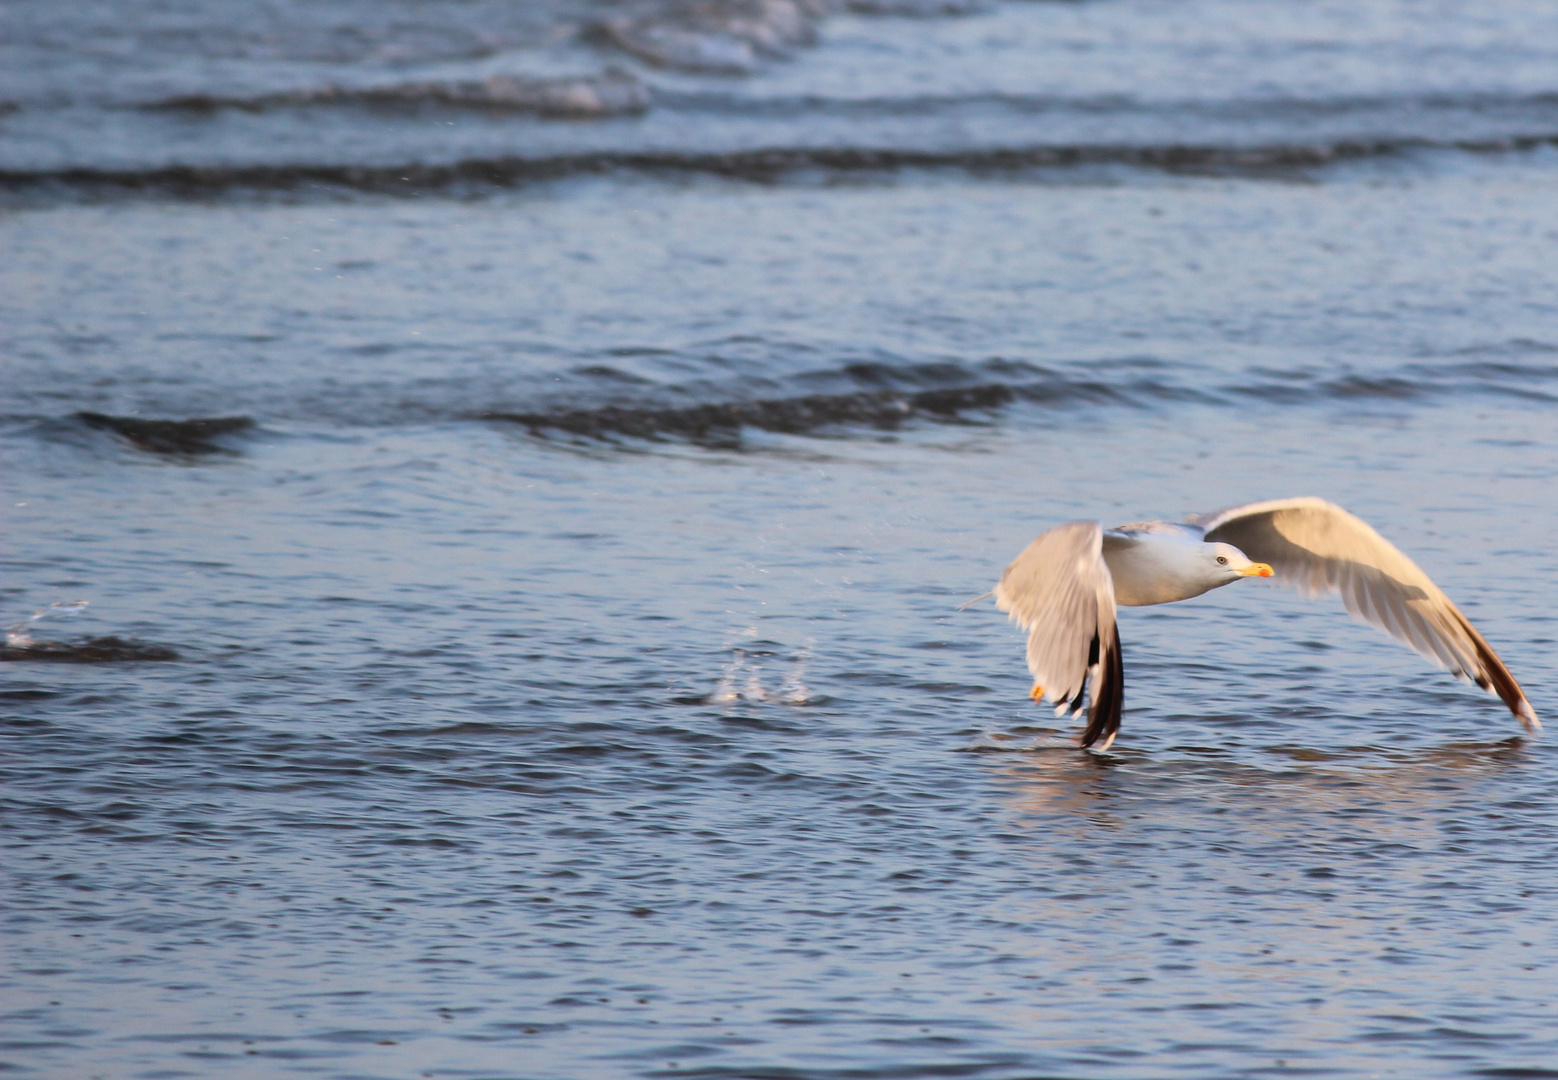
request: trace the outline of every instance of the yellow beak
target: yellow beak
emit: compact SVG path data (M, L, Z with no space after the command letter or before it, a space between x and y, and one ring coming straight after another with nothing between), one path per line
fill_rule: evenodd
M1258 576L1264 578L1268 578L1274 576L1274 571L1270 565L1263 563L1256 562L1245 568L1238 571L1241 576Z

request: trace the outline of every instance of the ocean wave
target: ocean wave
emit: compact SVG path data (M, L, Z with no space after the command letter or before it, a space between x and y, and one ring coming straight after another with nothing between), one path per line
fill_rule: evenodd
M990 10L990 0L671 0L642 6L625 15L600 20L589 27L588 36L599 43L620 50L652 66L699 74L742 75L754 72L765 59L788 58L799 48L815 44L821 21L840 9L866 15L926 18L969 15Z
M1465 135L1511 125L1542 128L1558 120L1558 93L1428 93L1307 97L1177 98L1147 99L1117 94L1083 96L986 91L946 94L866 96L752 93L707 79L699 89L663 80L651 81L623 67L609 66L596 72L558 76L495 73L479 79L441 79L353 85L333 83L244 96L200 93L136 102L126 107L145 112L215 113L224 109L252 113L326 107L366 107L401 110L434 107L568 119L640 115L653 107L668 110L692 122L700 116L803 120L809 117L863 120L907 117L926 122L972 116L1066 116L1077 120L1183 124L1189 122L1276 129L1312 126L1318 122L1410 136L1424 129L1444 134L1446 122ZM0 116L23 107L18 103L0 101Z
M523 425L536 435L556 433L599 439L617 436L648 439L679 438L701 444L734 445L745 427L780 434L805 434L824 427L847 426L890 430L917 416L942 421L960 420L966 412L991 409L1014 400L1014 388L1000 383L977 386L931 390L908 394L892 391L709 403L675 408L639 408L610 405L599 408L520 413L490 412L479 414L478 419Z
M603 20L594 26L596 38L650 64L690 72L725 74L745 74L753 71L762 57L783 57L815 41L817 25L832 6L825 0L690 0L662 5L621 18Z
M546 118L577 119L639 114L651 105L650 90L642 80L620 69L611 68L599 73L578 76L539 78L514 75L493 75L481 80L423 81L374 86L349 87L332 85L249 97L190 95L142 104L139 109L157 111L213 112L224 109L257 112L286 108L330 106L366 106L384 108L412 108L432 106L534 114Z
M608 403L594 407L567 405L526 410L496 410L475 414L477 420L520 425L537 437L613 441L621 439L679 440L712 447L739 448L745 429L785 435L897 430L916 421L940 424L996 423L1005 407L1026 405L1067 412L1090 406L1152 409L1172 405L1241 407L1253 401L1272 407L1314 405L1366 406L1425 402L1480 395L1544 402L1558 402L1558 365L1517 363L1432 365L1410 364L1393 371L1367 374L1269 370L1209 381L1203 371L1177 373L1171 366L1148 361L1127 362L1089 372L1081 364L1071 373L1000 361L983 365L933 364L896 368L868 363L799 377L794 382L839 382L888 386L836 393L712 400L686 405ZM1001 369L1009 378L990 378Z
M73 419L86 427L113 432L139 449L163 455L188 456L233 453L233 449L223 441L224 437L251 430L256 426L253 419L242 416L172 420L110 415L87 411L73 413Z
M62 663L84 663L159 662L173 661L180 658L177 651L166 646L139 642L112 636L102 636L74 642L50 641L0 642L0 662L40 661Z
M507 188L586 175L620 174L703 175L765 183L840 175L945 170L987 175L1113 167L1189 175L1284 178L1346 164L1404 158L1425 153L1446 152L1484 156L1518 154L1558 146L1558 130L1480 139L1382 138L1287 144L1235 145L1173 143L1160 145L1102 144L1039 145L947 150L834 146L769 148L715 153L636 151L468 159L444 163L172 165L121 169L86 167L0 170L0 192L26 196L141 192L176 197L202 197L226 193L324 190L408 195Z
M952 115L975 109L994 109L1011 114L1044 114L1067 113L1091 117L1139 117L1285 121L1353 116L1441 116L1447 113L1479 116L1510 116L1537 122L1558 119L1558 92L1497 93L1471 90L1452 93L1419 93L1311 96L1171 97L1149 98L1116 93L1089 96L988 90L949 94L903 94L844 96L813 94L751 94L722 89L715 83L696 89L660 89L656 95L656 103L685 112L737 115L807 115L820 113L858 117Z
M541 440L615 442L639 440L684 442L707 447L740 448L745 433L846 438L854 434L925 429L943 425L999 425L1123 410L1344 408L1402 410L1458 401L1503 399L1546 406L1558 402L1558 369L1551 344L1520 338L1505 345L1451 350L1439 356L1366 370L1255 367L1239 371L1141 357L1042 364L1006 359L912 363L861 361L780 376L769 374L660 384L598 362L566 371L522 376L506 387L458 379L400 389L335 387L327 399L305 386L288 397L253 403L250 409L268 425L391 427L472 422L519 428ZM259 428L251 416L160 420L79 411L65 418L13 415L4 422L11 433L81 444L82 429L107 431L146 453L185 459L236 454L243 448L233 437Z

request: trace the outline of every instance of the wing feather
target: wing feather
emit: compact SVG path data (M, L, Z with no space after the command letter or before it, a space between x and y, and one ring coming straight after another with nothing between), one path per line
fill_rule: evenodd
M1206 541L1230 543L1254 560L1271 564L1277 582L1311 595L1338 593L1349 613L1377 627L1457 677L1496 693L1529 730L1539 730L1541 723L1512 674L1467 618L1416 564L1362 520L1335 505L1311 496L1254 503L1191 518L1189 523L1204 529Z
M1098 522L1073 522L1052 528L1035 539L1005 570L994 592L998 607L1029 634L1026 656L1030 670L1046 701L1080 703L1095 664L1089 719L1082 745L1091 746L1099 737L1106 737L1105 749L1118 731L1123 700L1123 662L1117 631L1113 581L1102 557L1103 531Z

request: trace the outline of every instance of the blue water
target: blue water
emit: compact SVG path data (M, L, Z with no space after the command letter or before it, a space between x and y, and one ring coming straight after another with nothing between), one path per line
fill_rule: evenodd
M703 56L740 54L721 9L621 4L243 6L197 0L157 10L8 4L0 74L0 358L0 660L0 1061L16 1077L921 1078L1558 1077L1551 971L1558 960L1558 751L1524 734L1502 706L1326 604L1252 580L1181 605L1125 611L1126 717L1109 754L1079 752L1075 725L1029 703L1021 637L989 606L960 611L1038 531L1063 520L1169 518L1255 498L1317 493L1362 515L1424 567L1490 639L1544 716L1556 715L1553 521L1558 477L1558 93L1550 9L1541 5L1010 3L924 18L808 8L810 34L726 74L655 64L589 26L605 18L710 39ZM639 103L593 119L546 114L533 96L565 79L632 82ZM495 75L508 105L469 101Z

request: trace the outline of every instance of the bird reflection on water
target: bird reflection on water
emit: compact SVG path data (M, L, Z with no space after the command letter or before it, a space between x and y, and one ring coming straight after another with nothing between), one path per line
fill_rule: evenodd
M1322 749L1295 743L1262 748L1260 753L1292 763L1274 768L1238 761L1232 752L1218 747L1178 747L1169 752L1134 749L1101 755L1076 754L1074 740L1060 735L1035 738L987 736L973 749L981 752L1018 755L1020 761L1001 769L1002 779L1012 787L1013 805L1020 814L1046 817L1087 814L1091 823L1113 828L1120 823L1109 813L1136 799L1201 807L1236 793L1235 802L1251 801L1268 809L1279 805L1295 813L1332 812L1357 804L1407 813L1443 803L1442 794L1457 791L1469 781L1483 782L1534 762L1530 740L1522 736L1419 747L1357 746Z
M1532 744L1518 737L1406 749L1359 747L1319 752L1288 744L1264 750L1274 767L1241 759L1231 750L1187 746L1095 756L1056 746L1029 747L1010 755L998 772L1008 793L1010 847L1028 864L1027 886L1001 896L990 914L1014 928L1043 928L1013 941L1012 951L1048 973L1045 997L1012 1010L1011 1024L1077 1023L1084 1053L1108 1054L1108 1040L1087 1038L1088 1015L1070 1002L1108 997L1115 1021L1154 1034L1164 1051L1206 1045L1301 1066L1378 1071L1388 1064L1388 1042L1443 1037L1433 1019L1448 998L1463 1017L1460 1030L1508 1022L1476 1004L1487 995L1541 994L1529 946L1540 931L1530 924L1543 875L1527 842L1534 801L1514 794L1530 781ZM1249 1024L1276 1003L1284 1020L1250 1038ZM1505 829L1490 839L1486 819L1500 817Z

